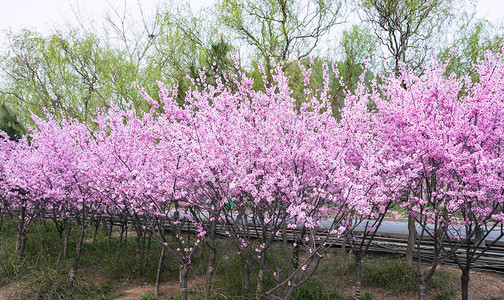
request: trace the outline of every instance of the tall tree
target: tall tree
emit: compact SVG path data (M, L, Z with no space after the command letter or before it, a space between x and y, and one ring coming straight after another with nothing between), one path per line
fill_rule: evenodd
M387 50L388 54L385 58L390 61L389 67L393 69L396 76L400 76L401 64L405 64L417 72L421 72L429 52L430 44L436 32L452 15L450 10L453 2L450 0L364 0L359 4L365 14L365 20L370 24L374 31L376 36L380 42ZM409 232L406 259L409 264L413 265L413 253L415 245L416 234L415 221L411 215L408 216L408 228Z
M474 24L471 22L461 27L457 34L458 36L452 43L437 56L443 61L449 61L446 70L447 75L453 72L460 76L469 75L473 81L477 80L478 72L474 67L480 59L484 58L485 51L489 50L495 53L500 51L504 42L504 37L499 33L502 29L486 20L479 19Z
M364 20L370 24L373 29L376 36L380 42L387 50L386 59L390 60L390 67L398 74L400 70L399 66L402 62L415 70L421 71L423 65L432 46L431 43L442 25L446 23L452 16L453 0L361 0L360 7L364 13Z
M271 72L274 68L274 64L281 61L285 63L284 69L292 62L309 56L316 48L320 42L333 26L341 22L342 18L342 0L307 1L279 0L272 1L266 0L219 0L216 5L217 12L223 25L234 33L236 37L244 41L252 47L252 53L257 57L265 61L265 68L267 72L268 79L271 79Z

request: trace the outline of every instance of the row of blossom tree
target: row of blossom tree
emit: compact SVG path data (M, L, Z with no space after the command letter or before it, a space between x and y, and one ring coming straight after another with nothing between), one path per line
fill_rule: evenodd
M248 299L251 293L250 276L255 268L259 277L255 294L285 300L315 272L324 252L335 243L344 240L349 243L356 260L357 285L356 296L360 295L360 264L390 207L398 203L412 214L421 228L418 237L419 299L424 298L426 284L440 262L451 256L462 270L462 299L468 299L469 270L479 257L503 236L504 206L504 66L500 54L489 54L475 67L479 75L479 82L471 82L469 78L443 77L444 65L433 65L420 77L405 69L398 79L392 72L379 82L365 83L364 74L355 93L348 93L340 121L333 117L327 92L331 80L338 80L334 66L324 64L324 87L315 91L310 88L310 70L302 67L306 85L304 106L296 110L286 76L279 66L273 76L274 82L266 84L263 91L252 90L252 80L243 75L224 81L216 77L216 85L206 85L201 77L180 107L175 100L177 91L169 92L159 82L161 106L144 93L144 98L152 104L151 112L142 115L132 110L113 108L99 116L91 125L50 115L44 120L33 115L36 127L30 128L28 136L18 141L10 141L5 133L0 143L0 211L15 224L18 237L16 250L23 260L27 234L36 219L51 218L62 235L65 227L73 226L76 233L75 259L70 273L69 286L74 284L85 233L93 220L121 217L132 223L137 233L137 250L141 236L149 235L163 245L163 252L169 252L180 264L180 290L182 299L187 299L187 279L193 255L204 242L211 248L207 271L207 295L210 295L216 257L218 229L233 241L244 264L244 297ZM424 237L434 242L431 268L422 267L421 254ZM273 279L273 286L263 286L264 275ZM190 237L185 231L188 227L196 233ZM498 232L490 241L487 235Z

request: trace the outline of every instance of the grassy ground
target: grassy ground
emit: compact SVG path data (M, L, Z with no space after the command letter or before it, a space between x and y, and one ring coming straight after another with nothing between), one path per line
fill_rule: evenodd
M25 260L20 263L13 252L16 238L11 224L4 224L0 248L0 289L8 289L10 299L61 299L70 298L70 292L67 288L68 275L73 259L74 242L70 243L67 257L62 256L61 242L51 223L37 224L28 236ZM136 269L135 237L130 235L126 244L122 240L122 245L119 250L119 239L115 234L109 250L107 236L100 226L96 240L93 241L94 228L88 231L77 275L77 283L71 295L71 299L115 299L125 295L125 290L136 285L154 285L160 247L153 239L149 250L147 250L148 240L145 240L145 248L140 266ZM409 267L400 257L388 256L369 256L363 263L362 281L363 285L362 299L408 299L416 294L417 280L415 270ZM326 256L314 277L294 292L293 299L352 299L354 280L354 262L350 255L333 253ZM244 268L233 246L226 240L220 240L215 282L213 291L215 299L240 299ZM458 287L450 282L459 282L455 276L439 270L430 282L428 287L430 298L435 299L451 299ZM174 285L170 292L166 292L161 299L177 299L178 264L168 255L164 262L162 277L164 284ZM208 251L203 247L193 260L190 277L203 283ZM190 286L190 299L203 299L202 284L195 288ZM150 291L138 296L139 299L156 299ZM265 286L272 284L271 278L265 277ZM253 289L255 283L253 279L251 285ZM256 275L252 274L251 278L256 279Z

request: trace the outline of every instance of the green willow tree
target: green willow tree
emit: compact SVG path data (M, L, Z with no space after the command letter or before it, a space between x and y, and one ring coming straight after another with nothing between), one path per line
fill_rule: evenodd
M376 37L382 46L386 48L386 53L384 57L385 62L389 61L389 67L393 69L398 77L402 64L418 73L422 73L423 67L428 59L435 40L439 35L443 26L447 24L454 16L454 1L450 0L362 0L359 4L364 13L366 22L372 27ZM408 219L408 244L406 252L406 261L413 266L413 254L416 242L416 231L414 218L410 215Z
M15 111L19 112L19 118L28 123L30 119L30 111L43 117L45 109L71 117L87 121L91 120L99 109L107 108L111 100L122 107L129 105L140 110L146 107L132 84L140 78L144 81L149 79L139 76L138 67L126 58L123 52L104 46L96 35L77 31L61 32L44 37L34 32L25 30L18 34L11 34L9 38L10 46L8 52L4 54L0 65L4 84L0 91L4 99Z
M343 18L342 13L343 1L338 0L306 1L284 0L221 0L216 3L215 9L221 23L238 39L249 45L249 57L256 61L264 61L264 65L268 78L271 79L271 71L276 62L284 62L284 71L291 63L310 56L334 25L341 23Z
M404 64L417 72L421 72L435 41L440 35L441 30L454 16L454 0L361 0L359 7L364 13L364 19L372 28L376 37L382 46L386 49L385 60L390 62L390 66L398 75L400 71L400 65Z
M504 36L500 33L502 29L486 20L477 20L474 24L470 23L460 28L456 39L438 55L441 61L449 61L446 70L446 76L453 72L459 76L469 75L473 81L478 81L477 74L473 67L477 63L479 59L483 59L485 51L489 50L495 53L499 52L504 42Z

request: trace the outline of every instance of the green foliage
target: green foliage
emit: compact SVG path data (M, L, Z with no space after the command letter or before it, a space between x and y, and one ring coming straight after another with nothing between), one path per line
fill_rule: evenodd
M372 300L373 298L373 294L368 292L365 292L361 299L364 300Z
M147 293L142 295L141 295L138 300L156 300L159 299L150 293Z
M362 265L362 281L364 285L369 286L382 287L393 291L408 290L413 291L417 290L418 284L415 269L411 267L404 261L398 259L391 261L370 261Z
M406 290L411 291L418 291L418 273L417 269L408 265L403 259L393 258L383 259L385 258L375 258L364 262L362 266L362 281L365 286L369 286L378 287L397 292ZM442 292L450 292L445 290L453 278L450 274L446 273L441 270L437 270L433 277L428 281L427 286L429 288L442 290Z
M18 121L16 115L9 110L5 104L0 104L0 130L6 132L11 140L17 140L21 138L26 132L22 125Z
M436 299L439 300L452 300L454 295L453 296L453 292L449 291L444 291L440 293L436 296Z
M366 20L373 29L376 36L382 45L386 50L385 58L390 60L390 67L394 69L397 74L399 71L399 65L403 63L416 70L421 70L434 40L444 31L442 29L445 24L449 24L450 20L454 18L455 6L455 2L447 0L360 0L360 6L364 11L366 15Z
M473 24L470 22L461 27L458 33L459 37L448 47L437 56L443 61L449 61L445 72L447 76L453 72L459 76L469 75L473 81L478 80L477 75L473 67L479 59L483 59L485 51L491 51L495 53L501 49L504 38L500 33L502 29L495 26L489 22L484 20L478 20Z
M231 296L238 296L242 294L243 288L243 282L244 272L245 268L239 256L224 258L225 260L221 266L224 267L225 265L225 271L221 269L221 276L219 276L218 281L215 285L214 290L220 294ZM219 259L222 261L222 257ZM217 272L220 270L218 268Z
M317 299L324 300L322 299L331 300L342 300L346 298L338 293L337 293L326 287L318 280L312 278L312 279L308 280L305 284L297 288L293 294L291 299L298 300L308 300Z
M216 5L216 14L223 26L233 33L236 38L244 40L250 47L252 54L250 60L258 59L263 61L269 79L271 79L270 71L274 64L281 61L285 63L284 67L288 67L293 61L308 57L315 48L322 37L336 24L340 21L341 15L342 1L334 0L314 1L314 0L298 2L293 0L281 1L255 0L219 0Z

